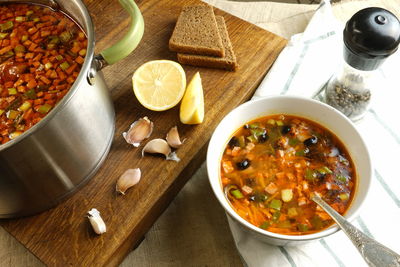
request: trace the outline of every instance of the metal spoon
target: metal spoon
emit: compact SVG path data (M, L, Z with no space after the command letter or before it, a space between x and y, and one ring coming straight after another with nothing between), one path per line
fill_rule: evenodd
M378 267L385 266L389 267L394 266L400 266L400 255L371 238L366 235L350 223L343 217L338 213L316 194L313 194L311 199L325 210L336 222L339 226L346 234L358 250L362 256L369 266L374 266Z

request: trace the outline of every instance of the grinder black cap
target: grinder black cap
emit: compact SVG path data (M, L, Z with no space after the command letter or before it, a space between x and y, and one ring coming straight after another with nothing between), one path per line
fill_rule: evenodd
M400 22L398 18L389 11L381 8L373 7L361 10L354 14L346 24L343 34L343 38L345 46L344 51L344 59L349 65L357 69L368 71L377 69L382 64L385 59L396 51L400 42Z

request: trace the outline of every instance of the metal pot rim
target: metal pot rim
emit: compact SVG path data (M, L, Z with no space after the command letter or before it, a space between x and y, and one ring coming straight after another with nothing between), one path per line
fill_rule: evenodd
M11 140L4 144L0 144L0 152L7 149L12 146L20 142L34 133L44 126L49 121L59 112L60 112L71 99L77 90L79 86L82 82L86 82L87 78L87 74L91 68L94 55L95 39L94 29L91 17L86 7L81 0L76 0L79 7L83 14L85 26L80 25L82 29L84 28L86 29L85 33L86 33L88 40L87 50L83 65L77 78L70 89L68 93L63 97L61 101L57 103L53 110L48 114L40 121L15 139ZM73 18L73 17L63 10L66 14ZM76 20L73 21L77 24Z

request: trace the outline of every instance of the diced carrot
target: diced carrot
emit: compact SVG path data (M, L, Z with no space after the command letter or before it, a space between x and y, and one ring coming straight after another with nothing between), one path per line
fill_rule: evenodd
M84 63L84 59L80 56L79 56L74 60L79 64L83 64Z
M30 89L32 89L36 87L37 86L37 82L33 79L31 80L27 83L27 87Z
M78 65L79 64L73 64L73 65L66 69L65 71L67 74L71 74Z
M1 55L7 52L12 50L14 48L11 46L5 46L7 47L2 47L4 48L0 49L0 55Z
M28 49L30 51L34 51L37 46L37 44L32 42Z
M40 76L40 80L44 82L44 83L48 85L49 83L50 85L51 81L45 77L44 76Z
M74 53L78 53L81 49L81 47L79 46L74 46L71 48L71 52Z
M68 77L67 80L67 81L69 84L73 84L75 80L76 79L72 77Z

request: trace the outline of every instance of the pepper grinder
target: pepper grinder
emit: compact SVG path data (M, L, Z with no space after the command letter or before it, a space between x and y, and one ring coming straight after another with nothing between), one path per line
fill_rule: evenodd
M400 23L397 17L386 9L374 7L361 10L354 14L347 23L343 32L344 49L343 54L344 58L339 69L332 77L329 81L325 90L325 102L337 109L354 121L361 119L365 114L371 102L371 94L379 89L384 89L386 85L386 81L379 72L379 68L386 59L396 51L400 42Z

